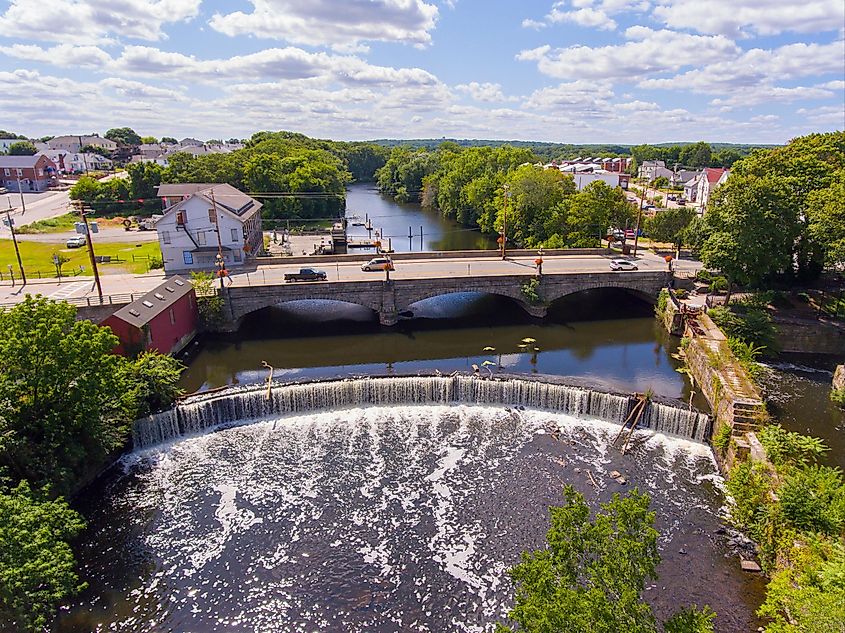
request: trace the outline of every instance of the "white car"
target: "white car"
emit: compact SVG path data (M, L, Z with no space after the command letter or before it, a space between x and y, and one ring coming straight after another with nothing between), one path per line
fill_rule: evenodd
M66 244L67 248L77 248L85 246L87 243L85 236L75 236L67 240Z
M371 260L361 266L361 271L383 271L387 265L390 270L394 270L394 266L391 260L385 257L378 257Z
M639 270L636 264L630 261L621 259L610 260L610 266L611 270L618 271L626 271Z

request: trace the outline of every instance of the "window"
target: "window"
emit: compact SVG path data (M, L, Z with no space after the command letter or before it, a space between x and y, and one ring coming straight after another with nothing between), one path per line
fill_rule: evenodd
M4 175L6 176L10 176L11 174L10 169L6 168L5 170L4 168Z
M234 259L236 262L240 262L242 258L241 256L241 252L239 249L235 249L234 252Z
M216 216L214 209L208 209L208 211L209 221L215 225L217 221Z
M171 244L171 239L170 232L168 231L162 231L162 240L164 244Z
M21 169L16 169L17 176L23 176L23 170Z
M188 265L192 265L193 263L193 257L191 252L189 251L183 251L183 258L184 264Z
M238 242L238 229L236 228L232 228L231 231L231 240L234 242Z
M169 314L171 325L175 325L176 321L174 312L173 308L169 308Z
M206 233L205 231L200 231L197 236L198 238L198 242L200 246L204 246L207 244Z
M179 211L176 216L176 219L177 225L183 225L186 223L185 212L183 211Z

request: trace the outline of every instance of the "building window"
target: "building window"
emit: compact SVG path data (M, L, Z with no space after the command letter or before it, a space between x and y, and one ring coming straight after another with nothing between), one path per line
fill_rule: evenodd
M169 308L169 314L171 325L175 325L176 321L174 312L173 308Z
M239 249L235 249L234 252L234 259L236 262L240 262L242 258L241 256L241 252Z
M183 251L183 258L184 264L188 265L192 265L193 263L193 257L191 252L189 251Z
M23 176L23 170L21 169L16 169L17 175L18 176L20 177Z
M205 231L200 231L197 236L198 238L198 242L200 246L204 246L207 244L206 233Z
M10 169L6 168L5 170L4 168L4 175L6 176L10 176L11 174Z
M238 229L236 228L231 228L231 240L234 242L238 242Z
M171 244L171 239L169 231L162 231L162 240L164 244Z
M216 214L214 210L215 209L208 209L208 211L209 221L214 224L216 224L217 220L216 219Z

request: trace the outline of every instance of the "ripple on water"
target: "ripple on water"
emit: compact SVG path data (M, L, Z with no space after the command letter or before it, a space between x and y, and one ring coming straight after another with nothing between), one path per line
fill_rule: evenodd
M540 546L547 528L547 505L559 502L562 483L571 482L592 501L603 501L624 488L608 477L612 469L623 471L630 483L650 493L658 513L662 548L698 517L713 524L721 502L720 484L710 452L701 444L642 431L634 434L626 457L607 449L619 426L543 412L467 406L421 406L353 409L260 422L192 438L131 455L124 460L125 475L111 487L107 501L94 518L93 540L108 538L110 522L128 521L132 528L121 547L138 549L152 565L139 569L134 587L117 588L114 607L97 622L111 630L132 630L140 621L155 630L253 631L490 631L508 610L512 588L505 572L524 549ZM97 585L97 563L87 565ZM702 570L702 586L710 570Z

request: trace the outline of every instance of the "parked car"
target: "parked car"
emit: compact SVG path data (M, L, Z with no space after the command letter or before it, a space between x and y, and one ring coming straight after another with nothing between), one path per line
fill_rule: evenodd
M0 195L6 194L8 193L8 189L4 187L0 187Z
M685 206L686 204L686 199L682 197L683 198L679 198L677 201L678 206Z
M77 248L85 246L87 243L85 236L79 235L81 236L75 236L68 239L66 243L67 248Z
M610 261L610 266L611 270L618 271L629 270L639 270L636 264L628 260L620 259L615 259Z
M316 270L309 268L301 268L298 273L285 273L284 277L285 282L308 281L324 281L328 278L324 271Z
M393 262L388 257L376 257L361 266L362 271L383 271L387 265L390 270L394 270Z

